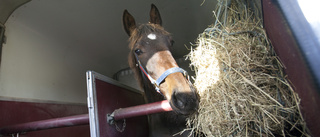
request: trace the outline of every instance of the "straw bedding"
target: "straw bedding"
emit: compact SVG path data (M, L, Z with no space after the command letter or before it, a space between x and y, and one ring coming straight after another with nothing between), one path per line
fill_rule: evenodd
M263 28L261 19L254 6L246 4L241 1L220 1L214 14L217 20L215 24L205 29L203 33L199 35L196 44L192 45L192 49L187 58L191 60L191 67L195 70L194 84L200 96L200 106L197 114L189 118L187 122L188 127L186 130L197 136L309 136L303 119L299 110L299 104L300 100L288 81L283 71L283 66L275 54Z

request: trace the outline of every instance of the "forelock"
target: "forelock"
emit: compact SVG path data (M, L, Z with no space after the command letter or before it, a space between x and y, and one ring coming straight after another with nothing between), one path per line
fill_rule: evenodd
M131 34L130 38L129 39L129 48L132 50L133 49L135 44L143 35L147 35L151 33L153 33L157 34L170 36L170 33L166 31L165 31L163 27L157 24L153 24L150 23L146 24L142 24L137 27Z

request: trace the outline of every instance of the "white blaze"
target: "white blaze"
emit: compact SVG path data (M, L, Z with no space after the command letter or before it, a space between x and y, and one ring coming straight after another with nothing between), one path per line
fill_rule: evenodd
M147 37L152 40L155 40L156 39L156 35L152 33L147 36Z

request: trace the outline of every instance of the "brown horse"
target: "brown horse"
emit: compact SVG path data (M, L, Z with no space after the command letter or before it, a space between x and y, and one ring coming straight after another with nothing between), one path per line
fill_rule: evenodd
M167 135L171 136L185 128L185 119L187 115L194 113L197 109L199 101L198 95L190 82L186 77L186 72L178 66L170 51L173 44L172 36L162 27L162 21L158 10L155 5L151 4L150 21L146 24L136 25L135 20L132 15L131 16L127 10L124 11L123 20L124 29L130 37L129 42L130 53L129 54L129 65L136 75L136 77L139 81L141 87L145 90L146 98L149 103L164 100L162 99L167 99L174 111L172 112L151 115L149 120L150 122L151 136L163 136Z

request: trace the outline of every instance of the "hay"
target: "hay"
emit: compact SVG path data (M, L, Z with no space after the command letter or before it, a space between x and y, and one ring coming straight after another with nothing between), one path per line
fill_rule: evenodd
M261 20L258 15L242 3L233 2L220 1L216 13L217 20L215 24L208 28L201 34L200 34L196 43L188 56L191 61L191 65L196 73L194 85L198 91L201 99L198 114L188 119L187 123L189 131L197 136L295 136L299 135L304 136L309 136L305 123L299 110L299 105L300 101L297 94L293 90L286 78L283 72L283 66L275 54L263 28ZM227 4L228 8L225 8Z

